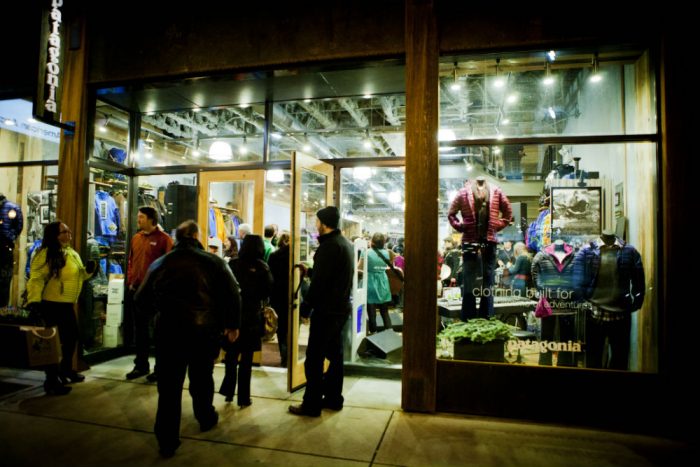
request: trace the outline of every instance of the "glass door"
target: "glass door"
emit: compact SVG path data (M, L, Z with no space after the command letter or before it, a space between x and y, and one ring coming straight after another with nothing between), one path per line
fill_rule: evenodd
M290 337L288 370L288 391L294 391L306 383L304 363L310 328L308 321L300 318L299 311L300 298L293 293L299 288L301 280L298 269L293 266L301 262L312 265L313 255L318 245L318 232L316 228L316 211L331 204L333 200L333 166L301 153L292 153L293 172L292 177L293 196L292 211L292 237L293 253L290 257L291 278L290 287L292 317L289 321L290 327Z

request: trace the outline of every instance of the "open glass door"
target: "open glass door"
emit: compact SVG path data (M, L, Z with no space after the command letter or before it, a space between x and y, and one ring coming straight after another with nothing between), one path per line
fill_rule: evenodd
M292 293L298 288L300 282L299 271L292 266L301 262L312 263L314 253L318 245L318 233L316 229L316 212L320 209L331 204L333 200L333 166L322 162L308 155L296 152L291 155L293 168L292 175L293 198L292 209L292 237L293 253L290 257L290 265L292 277L290 283L291 289L292 317L289 321L291 327L289 348L288 377L288 391L293 391L303 386L306 382L304 370L304 363L309 334L309 323L302 322L299 313L299 298Z
M265 172L261 170L250 170L248 171L224 171L202 172L199 177L198 212L198 222L202 233L201 244L208 250L222 256L223 246L230 234L240 241L238 233L238 226L243 223L249 224L252 228L252 233L263 236L263 223L265 180Z

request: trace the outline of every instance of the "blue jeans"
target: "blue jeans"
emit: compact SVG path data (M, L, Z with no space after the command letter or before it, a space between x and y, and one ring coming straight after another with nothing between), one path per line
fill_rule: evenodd
M474 249L463 246L463 285L461 317L463 321L475 318L487 318L493 315L493 289L496 261L496 242L484 242L480 248ZM478 311L476 305L476 296L481 296ZM481 286L479 287L478 277L482 277Z

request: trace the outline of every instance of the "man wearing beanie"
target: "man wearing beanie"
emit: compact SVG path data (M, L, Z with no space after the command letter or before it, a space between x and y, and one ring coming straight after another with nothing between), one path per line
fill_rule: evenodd
M318 211L316 224L319 234L320 245L315 254L310 287L301 304L300 313L303 317L310 317L310 332L305 361L305 374L307 382L302 404L289 406L289 410L292 414L319 417L323 408L342 410L344 399L342 395L343 377L343 361L342 330L351 312L351 293L354 270L354 249L350 242L342 236L338 228L340 216L337 207L329 206ZM327 373L323 373L324 359L328 359L330 363Z

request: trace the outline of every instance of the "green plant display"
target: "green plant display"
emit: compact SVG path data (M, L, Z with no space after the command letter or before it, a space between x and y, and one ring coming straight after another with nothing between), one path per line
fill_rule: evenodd
M450 324L442 331L438 335L438 339L446 339L452 342L463 339L467 339L477 343L486 343L495 340L508 340L513 338L513 327L502 322L495 318L487 319L478 318L472 319L466 322L458 322Z

